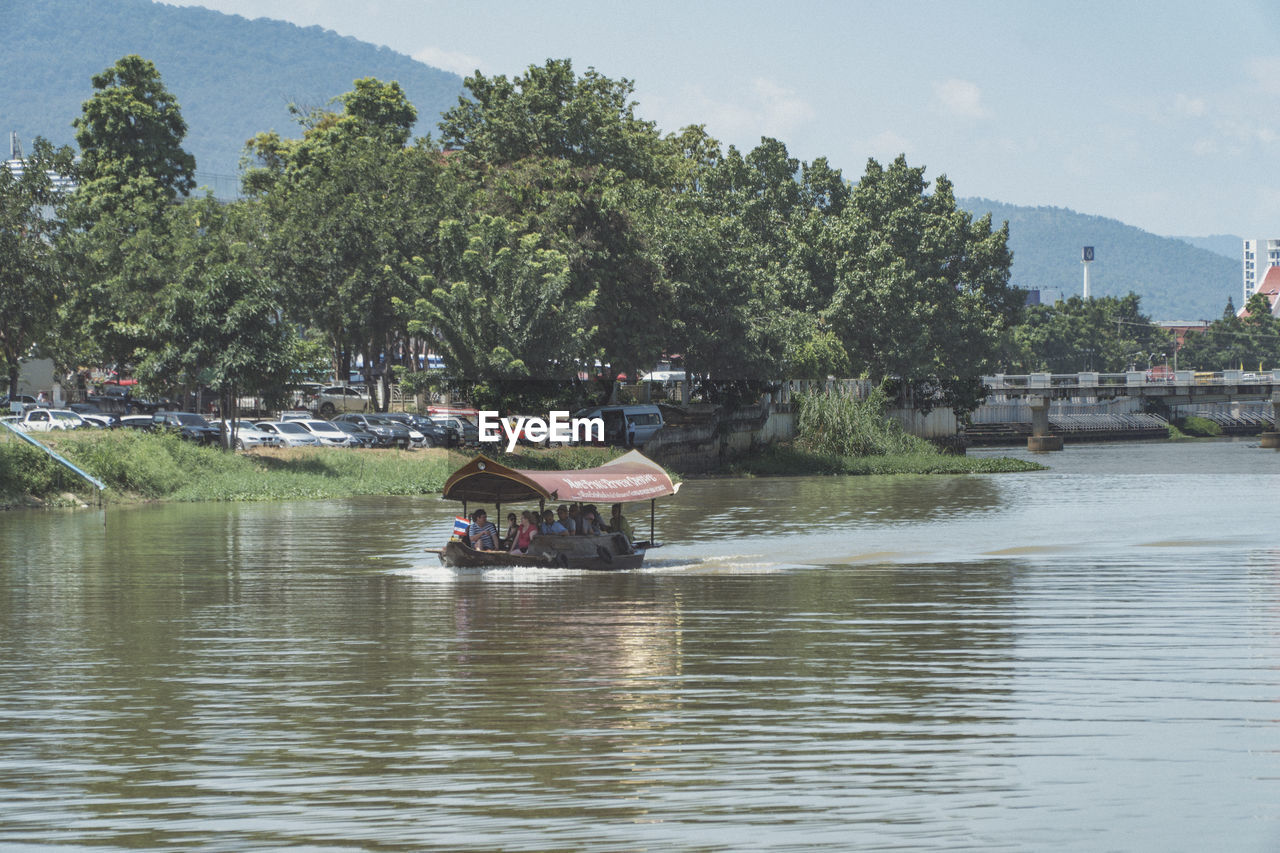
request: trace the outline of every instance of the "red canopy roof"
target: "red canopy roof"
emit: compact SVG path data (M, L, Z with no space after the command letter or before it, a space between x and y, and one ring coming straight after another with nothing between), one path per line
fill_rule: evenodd
M674 494L679 490L661 466L636 451L632 451L597 468L558 471L512 469L479 455L455 472L444 485L443 495L446 499L496 504L542 499L569 502L624 503L651 499Z

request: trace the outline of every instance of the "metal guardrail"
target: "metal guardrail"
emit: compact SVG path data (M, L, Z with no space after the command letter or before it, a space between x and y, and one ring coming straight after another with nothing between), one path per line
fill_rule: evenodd
M99 504L101 503L102 493L107 488L106 484L77 466L58 453L29 435L23 430L7 422L0 421L0 425L6 428L20 439L37 448L94 486L98 489Z
M1210 372L1182 371L1135 371L1123 373L1107 373L1087 372L1072 374L1037 373L1020 375L1000 374L981 377L984 384L991 392L1079 389L1151 388L1155 387L1186 386L1235 387L1243 385L1280 385L1280 369L1268 371L1253 371L1233 370Z

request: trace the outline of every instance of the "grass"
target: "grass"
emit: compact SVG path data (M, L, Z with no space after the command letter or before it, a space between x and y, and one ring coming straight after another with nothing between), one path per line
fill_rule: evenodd
M437 492L462 458L442 450L423 451L314 449L268 450L234 454L186 442L174 435L121 430L80 432L38 438L108 485L105 501L130 502L153 500L190 501L257 501L346 497L367 494L424 494ZM34 448L13 438L0 442L0 504L59 504L61 492L70 492L84 500L97 500L96 490Z
M1045 470L1045 466L1032 462L1002 457L967 457L943 453L925 439L906 433L898 422L885 416L887 398L878 390L863 400L828 394L797 395L797 438L793 443L776 445L730 464L729 473L760 476L817 474L826 475L1003 473Z
M231 453L186 442L173 434L154 434L128 430L81 431L40 436L36 438L107 484L106 502L175 501L261 501L340 498L361 495L415 495L439 493L449 475L471 455L443 450L350 450L326 448L261 449L248 453ZM0 436L0 506L52 506L97 501L96 489L33 447L13 437ZM596 466L621 454L619 450L576 447L493 455L497 462L519 468L560 469Z
M927 451L855 456L811 450L793 443L774 445L748 457L737 460L728 467L726 473L749 476L815 475L953 474L976 474L1009 473L1046 470L1045 466L1032 462L1004 457L972 457L944 454L933 450Z

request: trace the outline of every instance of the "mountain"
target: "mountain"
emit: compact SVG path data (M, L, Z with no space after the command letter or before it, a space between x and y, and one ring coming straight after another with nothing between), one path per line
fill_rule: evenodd
M221 193L233 192L244 141L262 131L275 130L290 138L300 135L287 106L317 107L350 90L355 79L368 76L398 81L420 113L415 134L435 133L440 113L455 104L463 83L457 75L427 66L410 57L314 26L306 28L263 18L252 20L196 7L174 7L143 0L18 0L6 4L0 31L0 79L6 84L0 103L0 129L7 144L9 131L17 131L25 145L38 134L58 144L74 144L71 121L80 114L81 104L93 94L91 77L131 52L155 62L166 86L178 100L190 130L184 144L197 159L198 180ZM0 159L9 155L6 143Z
M1204 249L1234 260L1238 262L1242 261L1242 250L1243 238L1233 235L1211 235L1206 237L1198 237L1180 236L1174 238L1188 243L1198 248Z
M1091 293L1096 296L1122 296L1132 291L1141 297L1142 310L1156 320L1189 321L1220 318L1229 297L1239 307L1242 285L1238 240L1235 259L1175 238L1158 236L1118 221L1055 207L1022 207L979 198L957 199L957 204L977 216L990 212L996 226L1007 219L1010 227L1010 245L1014 256L1012 279L1015 286L1040 290L1042 300L1049 301L1082 293L1081 249L1085 246L1095 247L1095 260L1090 271Z

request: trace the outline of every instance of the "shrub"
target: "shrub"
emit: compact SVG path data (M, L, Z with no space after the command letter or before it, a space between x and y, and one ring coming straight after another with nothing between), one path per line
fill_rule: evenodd
M797 423L797 444L804 450L819 454L861 457L906 454L928 455L937 454L936 448L924 439L906 433L898 422L886 417L887 396L877 388L864 400L833 394L802 394L795 397L799 407Z
M1221 426L1214 421L1196 416L1188 416L1178 422L1178 426L1185 435L1196 437L1214 437L1222 434Z

